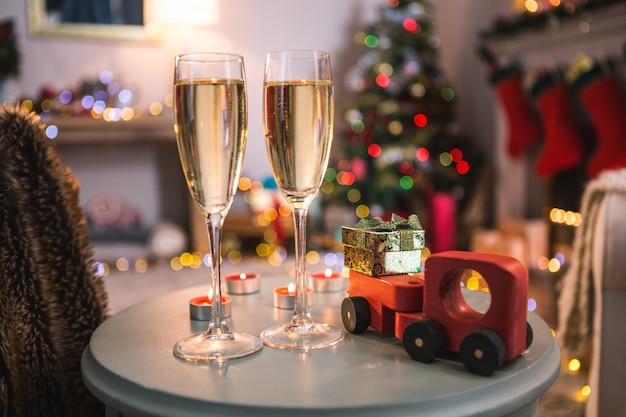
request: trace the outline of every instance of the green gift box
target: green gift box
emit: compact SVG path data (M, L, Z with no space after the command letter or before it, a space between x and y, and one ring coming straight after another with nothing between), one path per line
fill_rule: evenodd
M411 215L408 220L394 214L391 221L385 221L369 217L361 219L355 227L342 226L342 242L344 246L344 265L349 268L368 275L375 276L417 272L421 272L421 254L425 240L424 231L416 215Z

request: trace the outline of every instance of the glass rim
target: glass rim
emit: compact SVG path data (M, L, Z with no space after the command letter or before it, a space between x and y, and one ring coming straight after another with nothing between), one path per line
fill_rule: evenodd
M213 62L217 62L226 60L231 61L243 61L243 56L238 54L225 52L193 52L189 53L184 53L175 56L178 61L190 61L188 62L196 61Z
M286 50L280 50L270 51L266 53L266 58L272 57L276 57L282 55L290 55L290 58L299 59L309 59L319 57L330 57L330 53L326 51L322 50L310 49L290 49Z

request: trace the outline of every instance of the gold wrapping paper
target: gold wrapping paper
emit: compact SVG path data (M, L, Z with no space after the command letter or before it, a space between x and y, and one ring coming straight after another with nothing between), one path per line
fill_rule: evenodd
M424 247L425 239L424 231L416 215L411 215L408 220L394 214L389 222L373 218L362 218L355 227L342 226L342 240L345 258L344 263L346 267L371 276L388 275L403 273L421 272L421 252Z
M421 272L421 250L376 253L368 250L356 248L351 246L344 246L344 253L345 256L344 265L348 268L374 277L386 275Z

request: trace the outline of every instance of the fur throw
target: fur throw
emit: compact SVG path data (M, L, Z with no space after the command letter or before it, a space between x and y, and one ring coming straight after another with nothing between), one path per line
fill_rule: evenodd
M0 417L95 416L104 414L104 407L86 388L81 377L81 356L94 330L107 316L107 296L102 282L93 269L92 251L87 237L85 217L78 203L78 184L69 170L61 163L52 143L45 135L39 116L13 104L0 104Z
M598 223L608 195L612 193L626 193L626 169L603 172L598 178L591 181L587 184L582 198L581 211L583 222L576 230L573 246L572 262L564 276L561 293L559 299L559 314L558 337L560 344L564 351L573 356L582 355L589 346L593 332L594 313L599 306L595 306L596 292L601 291L603 277L593 267L594 241L597 232L596 228L604 226Z

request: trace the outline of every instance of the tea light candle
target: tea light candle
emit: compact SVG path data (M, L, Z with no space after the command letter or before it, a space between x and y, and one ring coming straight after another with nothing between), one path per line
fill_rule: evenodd
M296 295L295 288L295 284L291 283L286 287L279 287L274 289L274 307L281 309L289 309L293 310L295 307L295 301ZM307 288L307 303L309 307L312 305L312 296L313 292L311 288Z
M260 278L259 274L253 273L242 273L240 274L235 274L226 276L225 279L227 286L228 293L231 294L241 295L257 293L260 289Z
M190 309L190 319L194 320L207 321L211 320L212 308L212 298L206 295L191 299L189 303ZM222 309L224 317L230 317L231 313L231 297L226 296L222 296Z
M310 274L311 281L312 283L312 287L315 292L338 292L343 290L344 286L344 280L342 276L339 272L335 272L330 269L327 269L323 272L319 272Z

